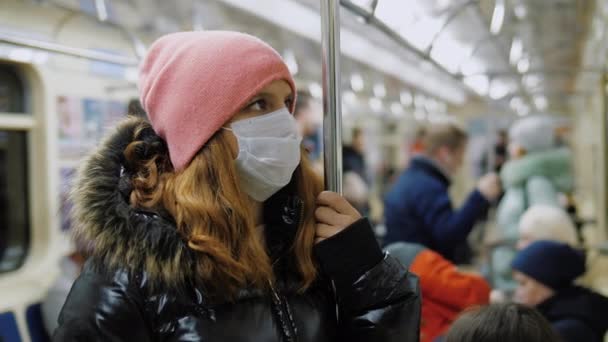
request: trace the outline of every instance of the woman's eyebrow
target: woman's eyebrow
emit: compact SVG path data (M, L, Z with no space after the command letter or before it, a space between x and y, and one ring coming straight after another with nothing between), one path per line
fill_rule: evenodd
M277 96L275 93L264 92L260 92L255 95L254 98L261 97L269 97L271 98ZM289 93L283 96L284 98L288 98L293 97L293 94L291 93Z

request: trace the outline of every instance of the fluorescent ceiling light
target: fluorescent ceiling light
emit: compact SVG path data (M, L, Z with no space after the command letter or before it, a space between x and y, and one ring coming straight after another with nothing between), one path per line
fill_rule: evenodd
M367 65L380 72L390 75L407 84L415 84L421 90L432 94L452 103L463 104L467 95L464 88L456 81L442 74L431 74L422 70L418 66L403 60L402 56L394 51L381 46L374 41L346 28L341 28L341 51L343 56L348 57ZM222 0L223 2L257 16L273 24L316 42L321 43L321 25L318 11L306 5L294 0ZM416 6L418 0L407 0L409 4ZM278 13L285 13L289 15L275 15ZM379 5L386 1L382 0Z
M411 106L413 102L413 98L411 92L407 91L402 91L400 94L400 102L405 106Z
M433 46L430 56L436 61L450 72L454 74L458 72L462 63L467 57L471 55L471 48L465 44L453 38L452 35L447 32L440 36Z
M541 95L542 96L535 96L533 100L535 105L538 110L543 111L547 109L548 105L548 101L546 97Z
M371 2L372 4L373 0L351 0L351 2L361 7L367 8L371 7Z
M510 57L509 59L511 64L514 65L520 60L523 55L523 44L520 38L516 36L516 37L513 38L511 47L510 52Z
M404 114L404 112L405 112L403 107L400 103L396 102L392 102L394 103L391 103L390 109L393 114L398 116Z
M525 18L527 15L527 11L526 7L523 3L519 3L521 4L516 5L514 9L514 13L517 18L521 20Z
M489 80L487 76L485 75L475 75L473 76L465 77L463 81L466 84L478 94L481 96L486 96L488 92L489 86Z
M426 119L427 117L426 113L424 111L420 110L416 110L414 113L414 118L417 120L422 121Z
M373 111L377 113L381 112L383 109L383 104L381 99L373 97L374 98L370 98L369 103L369 105L372 110Z
M357 73L356 73L352 75L351 74L350 84L353 91L358 92L362 91L363 90L365 85L363 79L361 75Z
M283 58L284 60L286 65L287 65L289 70L292 75L296 75L298 73L299 69L295 54L294 54L293 50L289 49L284 50Z
M373 92L375 96L379 98L383 98L385 97L387 93L385 85L382 83L376 83L373 88Z
M514 97L510 100L509 104L511 108L511 109L516 110L521 106L525 104L524 103L521 97Z
M490 85L489 94L492 99L497 100L502 98L508 94L513 90L513 82L505 81L498 79L496 79L492 81Z
M446 113L447 111L447 104L444 102L439 101L438 104L438 111L441 113Z
M420 5L419 0L380 0L374 14L378 19L397 32L399 32L404 29L415 25L417 21L424 16L424 10Z
M460 72L465 76L477 74L484 74L487 70L487 62L478 57L470 57L461 64L460 68Z
M517 64L517 68L518 72L523 73L524 73L528 72L530 65L530 59L526 57L523 57Z
M312 97L315 98L319 99L322 98L323 94L323 90L320 84L316 82L313 82L309 84L308 89Z
M444 16L437 17L431 16L425 16L412 25L406 26L399 31L402 37L419 50L427 50L439 31L441 30L444 25L445 20Z
M504 0L496 0L494 9L491 21L490 30L492 34L496 35L501 32L500 31L503 25L504 20L505 16L505 5Z
M350 105L355 105L357 102L357 98L356 94L352 91L351 90L347 90L343 92L342 97L345 104Z
M443 123L448 121L446 116L441 114L433 113L429 113L428 116L428 120L432 123Z
M414 104L415 108L419 109L423 109L425 107L426 101L426 97L422 94L416 94L414 98Z
M527 75L522 78L522 82L525 87L529 90L532 90L540 86L543 80L542 77L535 74L530 74L532 75Z
M436 101L435 100L431 98L427 98L425 102L425 108L428 113L437 113L438 106Z
M530 113L530 109L527 105L523 105L517 109L517 112L519 116L524 116Z
M108 14L107 7L105 1L106 0L95 0L95 6L97 14L98 19L103 22L107 20L108 18Z
M509 106L510 104L511 109L517 112L517 114L521 116L526 115L530 112L530 110L529 106L525 104L525 103L521 97L513 97L510 101Z

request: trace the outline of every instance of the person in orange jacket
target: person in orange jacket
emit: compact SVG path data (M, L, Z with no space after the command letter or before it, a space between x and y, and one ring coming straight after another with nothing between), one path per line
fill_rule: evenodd
M470 307L488 304L491 288L487 281L479 275L459 271L455 265L437 253L419 244L400 242L388 245L385 249L413 273L418 275L422 296L421 342L431 342L446 333L450 326L464 310Z

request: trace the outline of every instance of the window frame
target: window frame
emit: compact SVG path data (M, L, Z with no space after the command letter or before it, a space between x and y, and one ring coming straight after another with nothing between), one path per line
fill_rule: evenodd
M26 174L26 192L25 196L26 202L27 227L25 247L25 255L17 268L0 273L0 277L5 277L14 274L18 274L27 268L28 263L31 258L32 252L35 245L36 233L35 224L36 218L34 214L35 208L40 206L36 202L35 195L33 190L42 184L34 182L34 168L43 166L45 162L39 163L34 156L40 155L39 149L33 144L39 140L32 137L37 132L37 120L30 111L32 107L29 86L27 78L27 71L18 64L8 62L0 60L0 68L6 68L15 74L20 83L22 98L21 111L9 112L0 112L0 130L7 131L21 132L25 134L25 147L27 155L25 156Z

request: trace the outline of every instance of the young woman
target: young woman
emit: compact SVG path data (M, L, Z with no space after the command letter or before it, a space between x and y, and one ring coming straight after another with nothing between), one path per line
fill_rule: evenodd
M150 122L137 118L127 119L84 164L74 194L77 241L93 247L91 256L65 304L53 340L64 341L417 341L421 302L414 283L398 262L382 254L367 221L340 196L331 192L321 192L321 186L301 152L301 141L292 113L296 88L284 62L271 47L251 36L233 32L181 32L162 37L152 45L142 65L140 78L141 100Z

